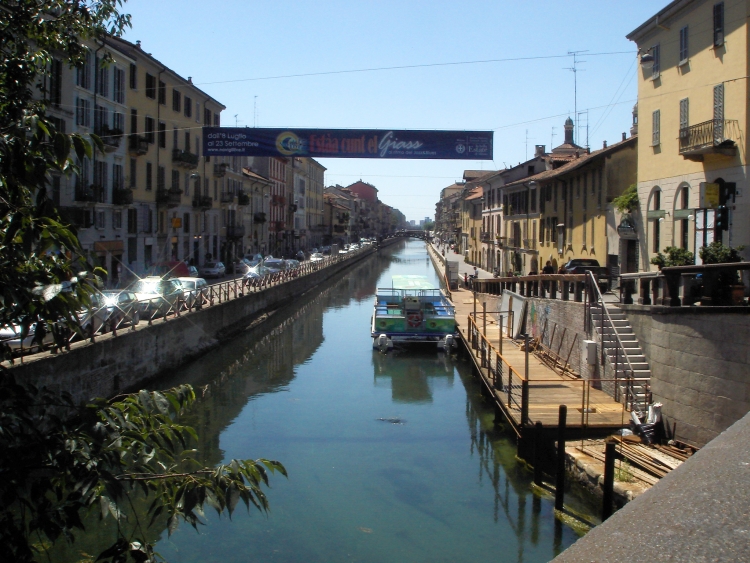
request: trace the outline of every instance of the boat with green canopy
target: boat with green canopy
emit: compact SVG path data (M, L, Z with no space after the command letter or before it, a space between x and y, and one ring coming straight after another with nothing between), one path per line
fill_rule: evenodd
M456 345L456 332L455 309L442 290L433 286L425 276L415 275L395 275L392 281L392 288L377 288L373 315L371 321L371 332L373 340L373 347L385 351L394 347L394 344L428 343L435 344L439 350L453 349Z

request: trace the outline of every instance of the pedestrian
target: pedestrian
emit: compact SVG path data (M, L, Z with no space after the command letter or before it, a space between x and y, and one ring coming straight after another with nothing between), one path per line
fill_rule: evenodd
M478 269L475 265L474 268L474 277L478 279Z

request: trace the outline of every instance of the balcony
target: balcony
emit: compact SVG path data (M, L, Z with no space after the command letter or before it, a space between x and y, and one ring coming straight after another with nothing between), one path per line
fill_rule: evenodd
M113 205L131 205L133 202L133 190L126 188L117 188L113 190Z
M480 240L483 242L491 242L492 238L491 233L488 231L481 231L480 234Z
M120 145L123 134L122 130L118 129L112 129L108 127L102 127L97 133L100 137L104 146L104 150L107 152L114 152Z
M199 159L197 155L187 151L183 151L179 149L173 149L172 154L172 162L178 166L185 168L192 169L197 168Z
M266 213L264 212L255 212L253 216L253 222L261 224L266 222Z
M220 195L220 202L223 204L230 204L234 202L234 197L235 197L234 193L228 192L222 192Z
M242 206L246 206L250 204L250 196L242 191L241 191L237 194L238 200L238 205Z
M82 203L105 203L105 192L102 186L91 185L88 187L76 187L74 195L74 201Z
M721 155L731 157L736 156L737 150L735 142L730 138L729 129L734 122L727 120L711 120L680 129L679 138L679 154L689 161L703 161L706 154Z
M278 205L282 206L285 205L286 200L285 196L281 195L273 195L272 198L272 204L274 205Z
M148 139L144 136L140 136L132 133L129 137L129 151L131 155L144 155L148 152L149 148L149 144Z
M227 163L218 163L214 164L214 176L217 177L221 177L225 176L228 165Z
M157 204L163 205L167 205L168 208L173 208L178 206L181 202L182 190L173 187L169 189L161 188L157 189L156 198Z
M245 236L245 229L244 225L228 225L226 228L226 238L231 239L240 239Z
M192 204L194 208L198 208L204 210L210 209L213 203L213 199L208 196L197 196L193 198Z

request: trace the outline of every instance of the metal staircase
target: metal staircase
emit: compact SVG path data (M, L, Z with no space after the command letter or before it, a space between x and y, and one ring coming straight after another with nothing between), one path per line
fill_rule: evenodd
M615 380L614 390L614 398L624 404L628 410L636 411L637 415L642 418L648 407L650 400L650 383L651 373L649 365L635 334L626 316L617 305L605 302L595 279L589 274L587 281L589 314L587 332L591 335L596 334L601 354L601 362L605 369L606 378Z

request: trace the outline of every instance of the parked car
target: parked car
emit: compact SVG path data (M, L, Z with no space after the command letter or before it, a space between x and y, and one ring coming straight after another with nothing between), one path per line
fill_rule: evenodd
M300 262L305 260L306 259L306 255L304 251L300 250L296 253L296 254L294 258Z
M250 269L242 278L246 280L250 280L264 277L269 275L271 272L270 270L261 264L258 264Z
M263 260L263 256L258 253L254 254L246 254L243 260L247 263L252 267L256 266Z
M216 278L223 277L226 272L226 268L222 262L206 262L203 267L199 269L201 277L206 278Z
M253 265L248 259L242 258L235 263L233 269L233 273L242 275L246 274Z
M323 254L319 253L312 253L310 257L310 261L313 262L319 262L324 260L324 258Z
M271 273L277 273L286 270L286 264L285 260L277 258L273 258L269 257L263 261L263 266L267 268Z
M23 329L20 323L13 323L0 327L0 341L10 347L13 352L22 350L31 352L36 351L41 351L54 341L52 332L45 327L43 337L37 338L37 323L33 322L29 327L25 336L22 336Z
M601 267L597 259L570 259L563 267L565 273L570 274L583 274L588 271L592 272L596 279L600 287L605 288L608 286L609 278L609 273L606 267Z
M180 281L175 278L169 279L165 279L157 277L146 277L133 283L129 289L135 293L141 305L141 313L149 316L149 317L166 315L169 311L176 311L177 307L181 306L181 302L183 297L183 289Z
M140 303L137 296L133 291L127 290L105 290L101 292L102 311L104 314L104 331L121 326L123 322L135 327L140 321Z
M148 275L150 276L164 278L173 278L183 276L189 276L190 274L189 266L184 261L168 261L166 262L160 262L153 265L148 269Z
M188 277L199 277L199 272L197 267L190 265L188 267L189 274Z
M209 290L208 285L205 279L198 277L182 277L178 279L183 287L183 298L186 305L189 308L195 307L200 308L209 296Z

